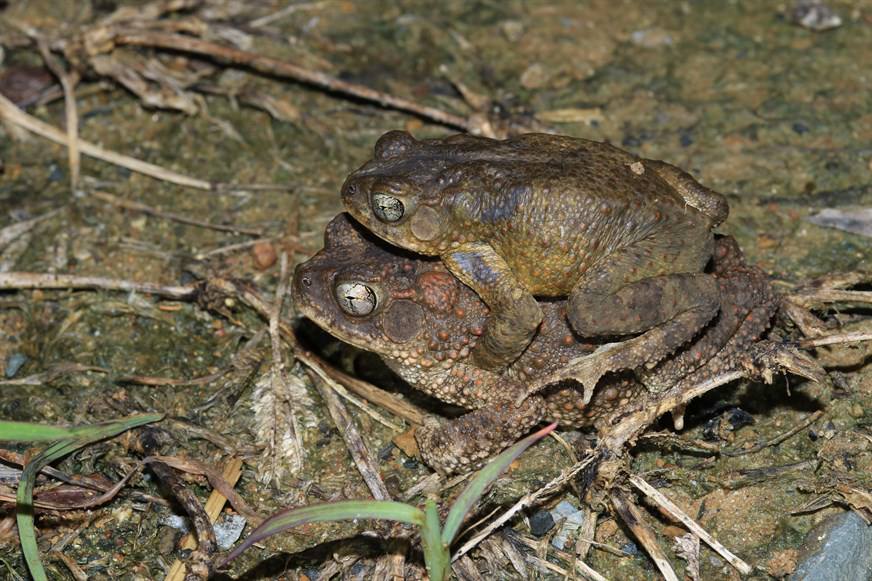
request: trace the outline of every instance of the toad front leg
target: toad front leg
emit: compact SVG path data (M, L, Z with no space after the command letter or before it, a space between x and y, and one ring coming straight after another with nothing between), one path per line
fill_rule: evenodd
M424 426L417 428L415 436L421 455L427 465L441 472L449 474L478 468L490 457L500 452L526 434L542 419L544 411L544 399L534 394L517 404L509 396L453 420L428 419Z
M474 364L484 369L495 370L504 368L516 360L529 344L543 316L541 309L532 294L518 281L505 261L489 244L478 242L463 245L443 258L444 264L457 278L475 291L491 310L484 332L473 351Z

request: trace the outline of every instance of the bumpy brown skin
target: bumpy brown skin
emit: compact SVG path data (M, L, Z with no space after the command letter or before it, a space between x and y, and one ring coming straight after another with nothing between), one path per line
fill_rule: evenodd
M668 164L640 158L607 144L547 134L529 134L502 141L464 135L417 141L404 131L385 134L376 144L374 158L349 176L341 190L345 207L353 217L378 236L402 248L440 258L452 273L479 294L492 312L474 354L477 366L498 371L516 360L529 343L544 315L534 297L569 297L567 313L575 332L584 337L611 336L641 333L658 326L669 326L660 335L674 339L668 343L658 339L647 351L636 349L592 367L588 376L577 376L585 385L588 398L602 373L657 361L691 338L718 310L716 282L701 273L711 256L713 245L712 229L726 218L729 209L723 197L701 186L688 174Z
M711 272L718 282L721 297L721 305L718 315L695 341L651 370L640 370L637 374L650 391L658 393L670 388L679 380L690 377L698 370L705 367L709 373L720 373L732 367L742 350L752 343L770 327L772 317L778 310L780 299L771 287L765 273L758 268L747 264L736 242L731 236L717 238Z
M579 340L566 323L565 301L543 302L543 324L529 348L502 375L474 366L470 355L481 335L489 311L475 293L452 277L439 261L422 258L384 247L341 214L327 226L324 249L296 269L293 290L297 310L337 337L363 349L379 354L389 366L412 386L439 399L474 411L448 423L433 421L415 433L424 459L431 466L447 473L469 468L514 442L542 419L552 419L568 427L605 426L623 410L633 408L645 402L645 390L632 374L610 374L587 404L578 383L561 381L524 400L526 381L560 370L569 360L592 351L596 346ZM337 301L337 286L350 282L364 283L378 303L371 313L361 316L350 315ZM652 372L654 378L664 381L680 380L680 375L707 363L693 355L693 365L662 366ZM722 345L733 333L718 333ZM738 318L730 325L734 332L741 322ZM704 341L709 333L703 333L694 344ZM725 266L729 263L727 253L721 253ZM745 313L754 307L737 307Z

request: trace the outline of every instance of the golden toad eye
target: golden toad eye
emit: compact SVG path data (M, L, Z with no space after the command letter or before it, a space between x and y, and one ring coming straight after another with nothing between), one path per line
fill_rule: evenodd
M405 210L404 204L400 199L388 194L380 192L373 192L371 198L371 203L373 211L378 218L385 222L395 222L399 220L403 217Z
M375 292L368 286L359 282L345 282L337 285L334 290L335 297L341 309L348 314L355 316L364 316L368 315L374 311L377 305L377 298Z

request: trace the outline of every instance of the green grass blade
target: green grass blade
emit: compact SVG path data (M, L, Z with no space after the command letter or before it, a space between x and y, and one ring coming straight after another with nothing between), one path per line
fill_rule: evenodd
M23 469L17 491L16 502L16 517L22 549L31 575L35 581L48 580L39 555L34 524L32 498L36 477L40 470L52 462L78 449L97 441L115 436L127 430L163 419L163 414L142 414L110 422L88 426L80 426L69 430L73 437L56 442L32 459Z
M25 422L4 421L0 421L0 441L53 441L65 438L73 437L75 433L73 429Z
M424 526L425 521L424 512L413 506L393 501L354 500L320 504L285 510L274 514L253 531L245 541L217 565L220 570L253 544L271 536L285 531L299 525L308 523L360 519L383 519Z
M442 581L447 578L447 574L450 566L450 556L447 545L442 542L441 529L438 512L435 502L431 499L427 499L425 506L425 521L421 535L426 567L431 581Z
M557 423L553 423L548 426L520 441L496 457L476 474L461 494L456 499L446 519L442 532L442 541L446 546L450 546L468 512L480 498L486 488L499 477L512 462L516 459L530 446L547 435L556 428Z

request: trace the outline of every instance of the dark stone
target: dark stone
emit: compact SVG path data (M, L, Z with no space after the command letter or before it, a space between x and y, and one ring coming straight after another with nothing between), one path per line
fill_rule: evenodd
M392 442L388 442L385 446L380 449L378 453L378 457L382 462L389 460L392 454L392 452L395 446Z
M810 131L809 127L805 124L801 122L796 122L792 124L792 128L795 133L802 135Z
M48 182L59 182L65 180L65 173L63 169L56 164L52 164L49 169Z
M627 555L632 556L641 556L642 552L636 544L630 541L620 547L620 550Z
M531 534L536 537L541 537L548 533L555 525L553 517L549 511L538 511L532 515L529 519Z
M725 416L734 431L739 429L747 425L751 425L755 422L753 416L740 408L734 408L725 412Z
M720 440L720 436L719 431L721 419L720 416L708 419L703 426L702 433L703 439L706 441L715 442Z
M849 511L827 518L810 531L800 549L799 563L793 574L789 577L789 581L872 581L872 527L868 526L865 521L853 512Z

